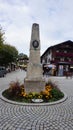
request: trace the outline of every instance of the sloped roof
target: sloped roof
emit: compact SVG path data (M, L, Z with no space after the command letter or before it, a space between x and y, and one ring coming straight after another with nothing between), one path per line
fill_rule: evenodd
M49 49L53 49L53 48L58 46L61 45L65 44L66 45L70 44L73 45L73 41L69 40L67 41L65 41L61 43L48 47L44 53L43 53L41 57L45 55L49 50Z

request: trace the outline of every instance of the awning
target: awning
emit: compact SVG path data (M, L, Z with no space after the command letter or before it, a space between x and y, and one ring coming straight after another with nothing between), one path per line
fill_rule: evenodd
M43 67L54 68L56 68L56 66L52 64L47 64Z

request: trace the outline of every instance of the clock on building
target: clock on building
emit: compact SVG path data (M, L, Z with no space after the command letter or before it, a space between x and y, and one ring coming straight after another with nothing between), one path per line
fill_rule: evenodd
M32 43L32 44L34 48L38 48L39 44L40 43L36 40L35 39Z

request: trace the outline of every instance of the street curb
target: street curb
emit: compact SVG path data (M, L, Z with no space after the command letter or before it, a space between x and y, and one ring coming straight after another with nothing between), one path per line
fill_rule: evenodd
M0 99L1 99L6 102L12 104L16 105L29 106L46 106L55 105L63 102L68 98L67 94L63 92L64 94L64 98L63 98L60 100L48 103L24 103L12 101L7 99L3 96L2 97L2 93L5 91L3 89L0 93Z

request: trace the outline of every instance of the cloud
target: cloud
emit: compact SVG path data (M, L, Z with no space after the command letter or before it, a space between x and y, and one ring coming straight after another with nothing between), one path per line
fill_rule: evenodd
M0 23L3 29L5 30L6 42L10 43L11 45L15 45L19 51L24 53L29 54L29 47L31 35L31 28L33 23L39 23L40 27L40 32L41 50L41 55L49 46L68 40L73 40L73 19L72 15L73 9L72 4L73 6L73 1L71 0L34 0L13 0L0 0Z

